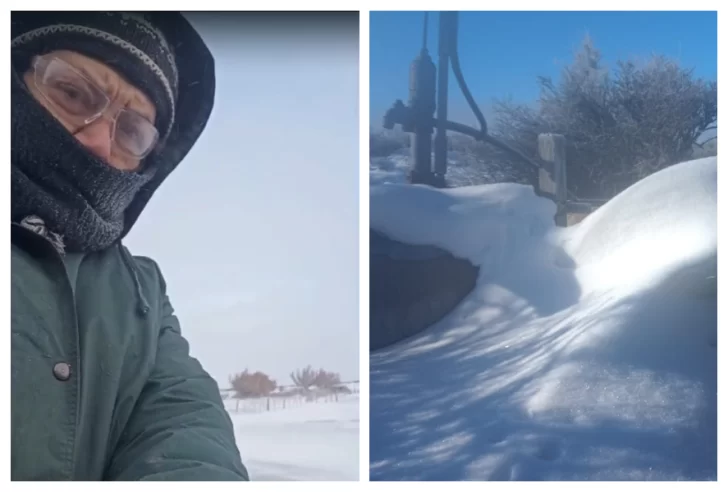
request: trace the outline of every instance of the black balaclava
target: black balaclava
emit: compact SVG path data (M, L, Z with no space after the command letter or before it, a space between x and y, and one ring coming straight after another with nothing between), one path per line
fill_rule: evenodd
M163 142L174 124L178 85L178 77L174 53L159 30L141 14L94 12L56 12L48 24L26 32L12 40L11 153L12 222L42 223L59 250L86 252L103 250L118 240L124 229L124 212L140 189L152 179L156 170L154 166L143 166L136 172L122 171L111 167L82 146L29 92L22 78L34 56L57 50L70 50L96 59L114 69L147 95L157 107L156 126Z

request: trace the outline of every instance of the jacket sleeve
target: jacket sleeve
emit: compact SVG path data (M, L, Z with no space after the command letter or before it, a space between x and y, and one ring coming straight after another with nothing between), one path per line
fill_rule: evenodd
M108 479L126 481L149 480L184 481L247 481L249 477L236 446L232 422L224 407L217 384L204 370L196 359L190 357L188 344L181 334L179 324L167 297L164 293L162 326L159 336L155 366L129 419L108 468Z

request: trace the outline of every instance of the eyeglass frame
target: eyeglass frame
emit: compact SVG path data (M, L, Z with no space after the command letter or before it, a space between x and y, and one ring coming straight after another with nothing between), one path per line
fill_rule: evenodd
M57 109L64 110L46 94L42 87L43 82L39 82L39 64L43 62L49 64L55 60L63 64L102 95L106 101L102 110L90 117L83 120L83 125L74 132L74 134L81 131L100 119L105 116L112 122L111 137L112 141L122 153L141 161L154 151L160 140L160 135L159 131L153 123L143 115L132 109L127 108L119 102L113 103L112 98L94 82L68 62L56 56L50 57L42 56L37 56L33 64L34 74L34 85L47 102ZM116 131L117 121L120 113L125 111L134 114L144 121L148 122L154 130L154 138L147 151L139 155L137 155L127 150L116 141ZM110 117L109 113L114 115Z

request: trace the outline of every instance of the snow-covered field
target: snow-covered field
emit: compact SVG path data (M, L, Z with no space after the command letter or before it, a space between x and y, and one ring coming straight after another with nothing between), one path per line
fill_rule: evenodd
M236 441L251 479L255 481L354 481L359 479L359 395L340 396L338 403L322 401L290 405L284 410L249 412L235 412L235 402L229 399L226 404L235 428Z
M476 288L449 316L419 335L371 355L370 458L372 480L715 480L717 475L717 335L716 260L717 255L716 158L706 158L670 167L634 185L576 226L561 230L553 226L554 204L535 196L529 186L498 184L443 190L376 182L396 181L372 176L371 227L401 242L439 246L482 267Z

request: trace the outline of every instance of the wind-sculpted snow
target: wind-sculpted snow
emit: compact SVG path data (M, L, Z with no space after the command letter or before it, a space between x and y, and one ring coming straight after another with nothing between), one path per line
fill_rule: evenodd
M717 475L717 354L716 259L717 255L716 158L685 162L654 174L619 195L577 226L559 230L553 224L554 205L523 185L501 184L443 190L394 184L374 186L371 193L371 227L403 243L438 246L481 267L477 287L447 317L418 336L371 354L370 458L372 479L450 480L463 479L524 480L715 480Z

